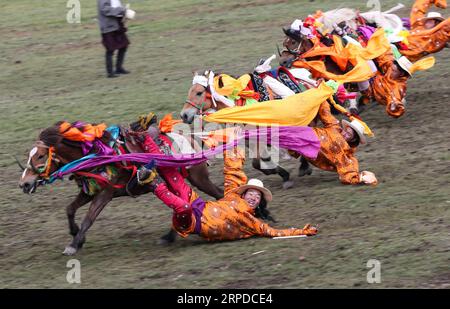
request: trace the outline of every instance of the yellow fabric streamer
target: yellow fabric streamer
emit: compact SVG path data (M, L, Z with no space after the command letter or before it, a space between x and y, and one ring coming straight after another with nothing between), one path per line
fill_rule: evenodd
M346 48L355 48L359 49L357 52L363 59L367 60L371 60L377 58L391 49L390 43L385 35L384 29L381 28L375 31L368 41L366 48L359 47L353 44L347 44Z
M403 38L401 42L405 44L405 45L409 45L408 37L410 33L408 33L410 32L406 30L402 30L397 34L398 36Z
M266 126L274 125L293 126L306 126L316 117L320 104L332 96L334 92L332 88L321 82L318 88L312 88L302 93L296 94L280 100L272 100L246 106L241 106L226 108L205 117L205 121L223 123L241 123Z
M417 71L424 70L426 70L434 66L435 62L435 58L433 57L428 57L415 62L409 69L411 74L412 74Z
M364 128L364 134L370 137L373 137L374 135L370 128L369 127L361 118L357 117L356 117L348 112L345 108L340 105L336 103L333 97L330 97L329 101L330 101L334 108L343 114L347 116L350 120L351 121L356 120L360 122Z
M359 56L365 60L371 60L380 56L391 49L390 44L385 35L385 31L381 28L375 31L368 41L366 48L349 43L344 47L341 39L334 34L333 39L334 44L330 47L324 46L320 46L317 40L314 43L315 46L310 50L303 54L302 57L306 58L325 55L335 57L338 59L347 60L352 60Z
M312 60L314 61L299 60L294 62L292 66L300 67L312 70L318 76L344 83L351 82L358 82L367 80L375 74L367 63L367 60L371 60L380 56L391 49L389 42L385 36L383 29L378 29L369 39L365 48L349 43L344 47L340 38L333 35L334 44L329 47L319 45L318 40L314 41L314 47L301 57L306 58L321 56L330 56L343 71L347 66L349 61L355 68L344 74L335 74L328 71L323 61Z
M294 62L293 66L300 68L305 68L312 71L316 76L323 77L327 79L332 79L342 83L354 82L358 82L365 81L371 78L374 74L369 66L365 60L360 57L356 57L356 64L353 69L348 72L344 74L335 74L328 71L323 61L316 60L314 61L298 61Z
M345 115L350 115L350 113L342 106L336 103L333 97L330 97L330 101L334 108L340 112L341 113Z
M229 96L240 93L244 89L246 88L251 78L249 74L243 75L237 79L234 78L226 74L220 74L214 78L214 87L217 93L224 96ZM221 81L221 84L218 82Z
M364 134L370 137L373 137L374 135L373 133L367 124L359 118L353 117L355 116L351 116L349 117L350 121L357 120L364 128Z

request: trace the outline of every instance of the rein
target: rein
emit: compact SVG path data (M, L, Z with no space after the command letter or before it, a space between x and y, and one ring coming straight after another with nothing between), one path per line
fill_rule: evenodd
M196 104L190 100L188 99L184 102L199 110L200 113L204 112L203 111L203 109L206 104L206 102L205 101L201 103L200 107Z
M54 162L58 164L60 163L60 160L56 158L55 150L53 146L49 146L45 145L42 141L38 141L35 146L35 147L46 148L48 149L48 158L45 163L39 164L36 166L34 166L30 159L29 163L27 164L27 168L29 168L41 178L47 180L51 177L50 176L51 163Z
M203 112L203 109L206 104L206 99L211 99L212 96L211 95L207 90L207 88L205 88L206 95L205 96L205 100L199 104L197 104L194 102L188 99L186 99L185 103L186 103L199 110L199 111L202 116Z
M62 162L56 157L55 148L52 146L47 146L43 141L38 141L35 145L35 147L48 148L48 158L45 163L40 164L35 167L31 161L27 164L28 169L29 168L41 178L40 184L47 184L51 183L57 179L62 177L58 176L60 171L64 170L65 167L71 166L78 161L80 163L87 159L91 158L96 155L88 155L74 161L66 164L60 167L52 173L50 173L51 165L52 161L58 164ZM115 184L110 181L104 177L100 175L91 172L79 171L73 174L80 176L94 179L105 185L109 185L116 189L125 188L131 180L137 173L137 169L136 165L126 166L122 164L116 163L117 167L130 171L131 175L130 179L127 183L127 185L123 184Z
M206 92L205 96L205 100L199 104L197 104L194 102L188 99L186 99L185 103L186 103L197 109L199 111L201 126L203 129L202 120L204 115L208 115L210 113L205 113L204 108L206 104L206 99L211 99L212 97L211 93L209 92L208 91L208 87L205 87L205 92Z

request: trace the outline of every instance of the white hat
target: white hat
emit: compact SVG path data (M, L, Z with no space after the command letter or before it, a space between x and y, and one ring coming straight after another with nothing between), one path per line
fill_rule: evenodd
M355 119L350 122L349 122L346 120L342 120L342 125L345 127L351 127L358 135L360 139L360 143L363 144L367 143L366 142L366 138L364 134L364 126L356 119Z
M429 12L426 17L425 19L435 19L441 21L445 20L444 19L440 13L438 12Z
M301 20L297 19L295 20L291 23L290 28L291 29L295 31L300 31L303 25L303 22Z
M233 191L238 194L242 194L243 193L249 189L255 189L261 192L263 195L266 201L269 202L272 200L272 195L271 191L264 187L263 182L258 179L254 178L249 180L247 184L239 187Z
M298 31L302 34L306 36L307 36L312 34L311 30L307 27L304 26L302 20L297 19L295 20L294 20L290 26L290 29L294 31Z
M200 75L196 72L195 71L192 83L192 85L198 84L206 88L207 86L208 88L208 78L206 76L202 75Z
M136 15L136 12L134 10L127 8L126 10L125 17L130 20L134 19Z
M400 58L396 59L397 64L405 71L410 75L411 75L410 68L412 67L413 63L406 58L408 57L402 56Z
M312 35L312 30L307 27L304 26L302 21L298 19L297 19L292 22L292 23L288 29L284 28L282 29L285 34L286 35L293 38L298 41L302 40L303 36L304 36L308 37Z

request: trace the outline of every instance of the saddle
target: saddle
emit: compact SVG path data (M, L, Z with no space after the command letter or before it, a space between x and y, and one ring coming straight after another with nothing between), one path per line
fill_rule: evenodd
M271 99L269 89L264 85L263 80L260 76L254 73L250 73L251 79L251 83L248 84L259 94L259 102L268 101Z
M305 82L300 79L297 79L289 70L282 67L280 67L269 72L269 75L277 80L290 89L295 93L299 93L303 92L312 87L310 83ZM251 73L251 85L254 90L259 94L259 102L271 100L279 98L274 94L272 90L263 83L263 78L259 74Z

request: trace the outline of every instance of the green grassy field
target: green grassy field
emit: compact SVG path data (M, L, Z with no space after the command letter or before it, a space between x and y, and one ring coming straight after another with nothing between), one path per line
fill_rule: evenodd
M171 212L151 195L113 200L87 234L87 242L76 258L80 260L82 269L80 286L66 283L68 257L60 254L70 241L64 208L77 194L76 185L67 180L42 188L32 196L25 195L17 186L21 173L10 155L17 155L24 161L40 130L59 120L117 123L127 123L143 112L154 111L160 115L172 111L179 112L191 82L192 70L209 68L234 74L241 74L252 70L259 58L270 56L283 38L281 27L318 9L324 10L336 8L337 1L319 1L311 2L274 0L180 1L130 1L139 17L129 24L130 49L125 63L132 74L111 80L105 78L103 49L97 24L95 1L82 0L82 24L67 24L65 1L17 0L1 2L0 9L2 13L0 59L0 181L0 287L103 288L289 288L338 287L351 288L450 287L450 166L449 51L445 50L436 55L437 63L431 70L417 73L409 82L407 113L400 119L390 119L380 106L373 105L362 115L377 135L358 153L361 168L376 172L380 183L376 188L342 186L335 175L315 169L312 176L298 178L294 161L282 162L291 172L296 185L291 190L282 190L279 176L262 176L247 164L246 169L250 177L261 177L274 192L274 202L269 205L280 227L301 226L308 222L320 224L320 234L313 238L286 240L257 239L220 243L207 243L195 236L179 240L171 246L161 246L155 243L171 224ZM368 284L366 263L370 258L381 261L382 284ZM221 161L215 161L211 170L213 182L221 184ZM365 1L344 1L338 5L365 8ZM394 6L398 1L382 1L383 11ZM407 17L412 1L402 1L408 6L400 14ZM86 209L81 209L76 219L80 221Z

